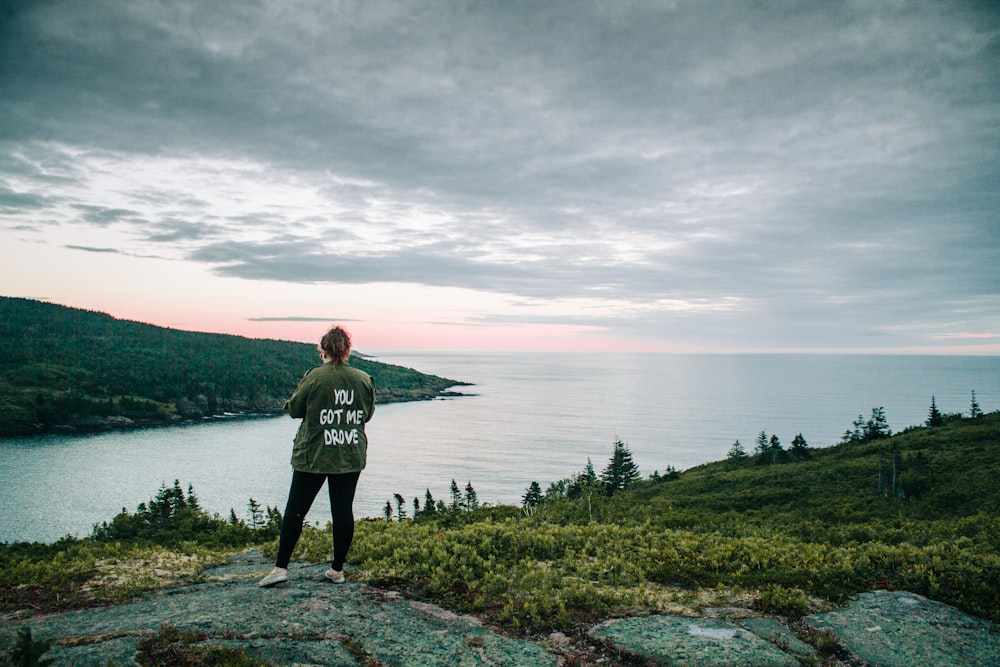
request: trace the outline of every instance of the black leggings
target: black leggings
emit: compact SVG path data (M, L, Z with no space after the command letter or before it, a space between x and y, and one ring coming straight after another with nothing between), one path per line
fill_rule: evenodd
M325 481L327 481L331 507L334 550L332 564L334 570L342 571L345 560L353 539L354 531L353 501L360 472L327 475L297 471L293 471L293 475L287 503L282 522L276 567L287 568L293 551L301 534L304 521L317 494Z

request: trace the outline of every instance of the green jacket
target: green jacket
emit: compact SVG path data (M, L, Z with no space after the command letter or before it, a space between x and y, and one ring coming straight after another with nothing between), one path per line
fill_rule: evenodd
M302 419L294 441L291 465L297 471L327 474L336 474L360 471L365 468L367 448L365 425L371 418L375 408L375 389L373 380L368 374L345 363L339 364L329 362L306 372L295 391L285 404L285 408L292 417Z

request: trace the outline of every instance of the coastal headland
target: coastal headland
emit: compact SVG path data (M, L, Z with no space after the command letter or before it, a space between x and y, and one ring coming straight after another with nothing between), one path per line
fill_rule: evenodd
M319 363L315 344L183 331L114 318L105 314L27 299L0 296L0 436L85 432L170 425L208 419L258 418L282 413L284 403L305 371ZM355 352L349 363L369 373L376 381L377 403L427 400L457 395L453 388L467 383L377 361Z

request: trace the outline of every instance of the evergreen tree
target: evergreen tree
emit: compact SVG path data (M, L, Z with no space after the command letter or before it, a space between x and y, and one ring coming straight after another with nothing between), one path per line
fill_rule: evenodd
M248 512L250 520L251 528L256 529L263 527L264 523L264 516L261 506L258 501L251 497L248 503Z
M527 507L534 507L540 504L542 500L542 495L540 486L536 481L532 481L526 491L526 492L522 498L522 504Z
M865 422L863 415L859 414L853 424L852 439L853 442L863 442L865 438L864 436Z
M465 495L463 501L464 507L469 511L474 511L479 509L479 503L477 495L469 480L465 489Z
M197 498L193 489L193 486L189 483L187 495L187 506L194 510L201 510L201 507L198 498Z
M630 451L625 443L616 438L612 455L600 478L604 485L608 495L630 488L633 483L641 478L638 467L634 462Z
M970 418L975 419L983 416L983 412L982 412L978 403L975 396L975 392L973 389L972 393L970 409Z
M401 522L407 518L407 513L405 507L405 500L401 494L395 493L394 497L396 504L398 521Z
M777 435L771 435L768 444L768 457L771 463L778 463L779 459L783 453L783 449Z
M549 483L549 486L544 495L545 499L553 499L565 497L568 495L568 490L570 487L571 479L566 478Z
M791 443L790 454L797 460L808 458L810 455L807 442L801 433L798 433L793 439Z
M457 510L461 509L462 501L461 493L455 479L452 479L450 488L451 500L451 510Z
M586 465L583 471L582 471L566 482L565 491L566 498L575 499L582 497L591 493L594 488L598 486L598 479L591 460L588 456ZM550 491L551 497L557 497L554 491L557 491L550 484Z
M757 436L755 440L755 446L754 455L766 455L768 451L768 437L766 431L762 430Z
M187 507L187 501L177 479L171 488L162 484L155 498L151 499L148 505L148 521L153 524L162 526L170 522L182 508Z
M863 440L867 442L873 441L890 437L892 432L884 412L884 407L880 407L876 408L872 408L872 417L865 423L863 433Z
M942 414L938 409L936 405L935 397L932 394L932 401L930 407L926 424L927 427L936 427L941 426L944 422L944 418Z
M421 511L419 498L415 496L413 499L413 516L415 519L421 516Z
M437 505L428 487L426 490L424 503L421 515L427 518L432 518L437 512Z
M267 518L267 528L272 529L277 533L280 528L282 520L282 515L278 507L273 507L267 506L266 514Z
M387 521L391 521L393 515L392 502L387 500L385 507L383 509L383 513Z
M727 455L728 460L739 461L745 459L747 455L743 446L737 438L730 449Z

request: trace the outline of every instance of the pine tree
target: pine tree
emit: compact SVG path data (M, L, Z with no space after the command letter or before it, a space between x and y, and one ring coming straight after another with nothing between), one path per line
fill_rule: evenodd
M747 455L743 446L737 438L729 450L727 457L730 460L737 461L745 459Z
M877 408L873 408L871 418L864 424L862 440L868 442L890 437L892 432L884 412L884 406Z
M187 506L194 510L199 510L201 509L199 501L194 492L193 487L189 482L189 485L187 495Z
M463 500L464 507L469 511L474 511L479 509L479 503L477 495L469 480L465 489L465 495Z
M768 453L772 463L777 463L783 452L784 451L780 443L780 441L777 435L771 435L768 444Z
M461 493L455 479L452 479L450 488L451 500L451 510L457 510L461 509L462 501Z
M401 522L407 518L407 513L405 507L405 501L402 495L398 493L394 493L394 497L396 504L398 521Z
M628 489L633 483L641 478L638 467L634 462L630 451L625 443L616 438L612 455L600 478L604 484L608 494L611 495L615 492Z
M527 507L534 507L541 503L542 499L542 494L540 486L536 481L532 481L526 491L526 492L522 498L522 504Z
M926 426L931 427L936 427L941 426L944 422L944 418L942 414L938 409L936 405L935 397L932 394L932 400L927 419Z
M428 487L426 490L424 504L422 512L423 517L432 518L437 512L437 505Z
M276 531L280 530L282 519L282 514L277 506L273 507L267 506L266 512L267 520L267 527L272 528Z
M576 499L586 495L598 486L598 479L591 460L588 456L585 469L569 480L565 487L565 495L571 499ZM550 496L555 497L563 494L557 494L557 490L554 485L550 484Z
M392 502L387 500L385 507L383 509L383 513L387 521L391 521L393 515Z
M984 415L976 399L975 392L973 389L972 393L970 409L970 418L975 419Z
M755 446L754 455L765 455L768 451L768 437L766 431L762 430L757 436L755 440Z
M792 439L790 451L794 459L804 459L809 457L810 455L807 442L801 433L799 433Z
M264 517L262 508L258 501L251 497L248 503L248 512L250 520L251 528L255 529L263 527L264 523Z
M860 413L857 418L853 423L853 430L849 429L845 431L842 442L849 443L859 443L864 441L863 430L865 426L865 421L862 415Z

